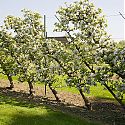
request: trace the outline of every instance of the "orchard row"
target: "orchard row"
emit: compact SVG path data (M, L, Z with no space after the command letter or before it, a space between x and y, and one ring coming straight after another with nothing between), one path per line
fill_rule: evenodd
M64 43L57 41L53 39L49 39L45 38L44 33L44 28L43 24L41 20L42 18L40 14L29 10L22 10L23 14L23 18L11 16L7 16L4 21L4 24L0 28L0 69L3 74L7 76L10 83L10 90L14 87L12 76L17 76L20 82L27 82L29 85L29 91L32 96L33 92L33 83L39 82L42 84L48 85L52 92L55 96L56 100L59 101L56 90L52 86L56 80L55 76L65 76L65 81L68 86L72 86L77 88L85 103L85 106L91 111L91 104L87 98L83 93L90 93L90 86L96 86L99 84L103 85L121 105L124 109L125 107L122 101L125 91L125 50L124 46L120 46L116 43L112 42L109 35L106 32L106 28L107 26L105 16L104 17L101 9L96 9L94 5L87 0L84 0L70 4L60 8L56 13L56 17L59 21L55 25L55 31L66 32L68 42ZM118 76L117 80L113 79L114 76Z

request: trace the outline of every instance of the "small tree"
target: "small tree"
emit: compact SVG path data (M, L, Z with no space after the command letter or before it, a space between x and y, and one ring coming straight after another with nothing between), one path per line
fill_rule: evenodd
M30 90L30 94L34 93L33 92L33 84L31 83L35 83L37 81L36 76L36 66L34 62L36 54L37 54L38 49L40 45L40 42L44 39L43 34L43 26L41 22L41 18L40 14L27 10L23 9L25 10L22 10L23 14L23 18L11 16L8 16L5 21L4 21L7 28L11 31L13 35L13 39L15 40L16 44L16 48L15 52L13 56L16 61L18 65L19 73L19 80L23 82L26 81L28 82Z
M85 106L86 105L88 109L91 109L91 105L88 100L84 95L82 91L82 87L84 87L84 91L87 92L89 92L89 86L92 82L91 83L87 81L87 77L86 75L90 74L89 73L89 72L84 73L85 69L87 72L87 68L86 70L83 64L81 64L80 60L76 54L72 53L72 51L66 46L62 43L58 41L52 40L48 41L48 42L44 44L45 50L46 55L50 58L55 62L57 62L53 64L56 66L56 65L58 66L58 70L55 70L57 75L57 73L58 71L58 74L65 75L67 76L66 83L67 81L67 85L72 86L76 86L79 91L85 102ZM84 83L87 82L88 82L88 85ZM49 70L48 68L47 72ZM83 78L84 75L85 77Z
M58 71L57 70L57 66L56 68L57 64L57 63L52 60L51 58L46 55L43 55L45 56L41 59L37 59L36 63L37 67L37 78L39 82L43 83L47 86L48 84L48 86L54 95L57 101L60 101L57 95L57 91L52 87L54 86L52 86L55 81L56 81L55 76L56 75Z
M2 28L1 26L0 33L0 63L1 73L5 75L7 75L7 77L10 83L10 87L6 87L9 89L15 88L14 87L12 76L15 76L16 75L18 71L17 68L17 64L14 58L13 57L14 52L15 54L14 50L15 52L15 41L13 39L12 35L6 31L6 27L4 25Z
M95 77L97 77L99 82L101 82L113 96L119 103L124 109L125 107L125 106L123 102L122 102L124 94L125 94L125 63L124 65L125 59L125 50L124 46L119 46L116 44L110 44L110 46L104 49L101 50L103 51L99 51L97 55L100 62L98 63L102 64L101 67L98 68L98 72L96 73ZM99 58L100 56L100 60Z
M107 25L103 15L102 14L102 10L100 9L96 9L93 4L88 1L90 0L83 0L85 1L74 2L73 4L67 5L66 3L66 7L62 7L57 11L57 15L58 23L55 23L56 28L55 31L64 31L67 33L67 37L69 41L66 45L69 50L70 50L72 54L71 54L73 59L72 62L74 69L78 69L74 71L72 67L71 70L71 74L74 74L70 76L68 76L72 79L74 79L70 81L76 84L76 85L79 89L79 91L83 98L88 109L91 109L91 105L87 99L83 97L85 97L83 93L82 86L86 91L86 86L96 84L93 82L93 78L89 77L92 76L90 75L96 72L96 61L94 57L94 55L98 49L105 47L106 47L107 41L109 39L105 30L105 28Z
M37 64L39 68L38 67L38 71L39 73L37 74L41 76L38 76L40 82L41 81L45 83L45 84L49 86L50 89L54 95L57 101L60 101L57 95L57 91L53 88L53 83L54 83L58 80L54 77L57 76L58 74L58 76L63 74L62 68L64 68L59 61L61 61L57 58L61 55L60 54L62 55L62 50L64 46L61 42L54 40L48 40L48 39L44 41L41 45L42 50L41 48L40 50L42 51L36 56L38 56L36 60Z

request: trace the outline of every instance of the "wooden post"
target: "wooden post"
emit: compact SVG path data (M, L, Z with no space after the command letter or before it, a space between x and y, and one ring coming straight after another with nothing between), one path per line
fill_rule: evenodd
M46 39L46 15L44 15L44 36Z
M44 38L46 39L47 38L46 25L46 15L44 15ZM46 95L47 87L46 82L44 87L45 97Z

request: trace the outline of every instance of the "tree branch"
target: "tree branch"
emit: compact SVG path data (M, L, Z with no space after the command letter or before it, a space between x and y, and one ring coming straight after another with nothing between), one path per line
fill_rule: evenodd
M125 18L121 12L118 13L122 16L123 19L125 19Z

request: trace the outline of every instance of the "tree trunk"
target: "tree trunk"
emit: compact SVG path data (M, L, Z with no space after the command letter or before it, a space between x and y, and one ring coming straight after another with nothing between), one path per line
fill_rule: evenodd
M49 87L52 92L54 95L56 99L56 101L60 102L58 101L60 101L57 95L57 91L52 88L51 84L49 84Z
M30 95L33 95L34 91L33 90L33 86L32 82L28 81L29 87L29 91Z
M10 83L10 87L6 87L9 89L13 89L14 87L12 76L11 77L8 73L7 76Z
M85 96L82 91L82 89L79 90L79 91L85 103L85 107L86 106L88 110L92 110L92 108L91 104L87 98Z
M114 93L107 84L104 84L104 85L106 88L112 95L118 102L122 107L124 109L125 109L125 105L122 101L121 99L117 98L115 94Z
M110 88L107 84L104 84L104 85L106 88L112 95L121 106L124 110L125 108L125 104L121 101L123 100L119 100L121 99L117 98L115 94ZM91 70L91 72L95 74L95 70L91 69L87 63L85 63L87 67ZM118 74L123 80L125 77L125 75L122 75L116 71L115 73ZM109 65L112 67L114 66ZM113 65L114 65L114 64L113 63Z

